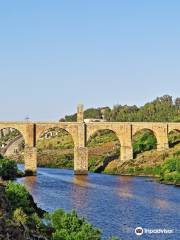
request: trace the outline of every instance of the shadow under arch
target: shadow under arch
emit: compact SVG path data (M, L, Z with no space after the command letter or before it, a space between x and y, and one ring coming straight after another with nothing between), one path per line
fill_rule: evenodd
M168 143L170 148L175 146L176 145L180 143L180 130L178 129L174 129L168 132Z
M133 158L134 158L140 153L154 149L157 149L158 142L157 137L155 131L154 131L151 129L145 128L139 129L141 130L136 131L132 137L132 142L133 154Z
M101 172L105 170L107 166L111 168L117 168L118 163L119 162L114 160L120 160L120 152L121 144L116 132L110 129L99 129L92 133L87 142L86 145L88 148L88 169L91 171L97 172Z
M19 163L24 163L24 155L25 143L25 139L23 134L19 129L12 127L2 127L4 128L0 128L0 153L3 157L7 157L9 159L14 160Z
M38 166L47 167L53 167L64 168L73 169L74 167L74 147L75 145L71 133L64 129L60 127L52 127L54 128L49 128L42 132L39 137L36 143L37 151L37 162Z

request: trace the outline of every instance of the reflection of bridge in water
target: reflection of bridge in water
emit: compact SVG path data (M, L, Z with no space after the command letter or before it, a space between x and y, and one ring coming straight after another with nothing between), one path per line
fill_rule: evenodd
M74 170L76 174L87 174L88 170L88 150L86 144L88 140L96 131L108 129L114 132L118 138L120 143L120 148L121 155L120 162L124 162L133 158L132 137L139 131L145 129L151 130L154 134L157 140L157 150L161 151L162 150L168 149L168 133L174 130L180 131L180 123L141 122L84 122L83 110L83 106L78 106L77 115L77 122L39 122L35 123L29 122L0 122L0 129L9 128L13 128L18 130L22 135L24 139L25 143L25 171L31 173L35 173L37 169L37 153L36 144L41 135L49 129L58 128L64 129L71 135L74 142Z

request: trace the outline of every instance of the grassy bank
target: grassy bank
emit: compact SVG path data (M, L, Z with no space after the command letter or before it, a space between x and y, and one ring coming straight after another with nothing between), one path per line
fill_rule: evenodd
M180 146L179 144L174 147L166 151L161 151L159 152L155 150L148 151L137 155L135 159L125 162L121 164L116 160L112 161L105 170L104 172L110 174L120 174L124 175L141 176L150 176L158 178L160 182L178 185L180 184L180 166L179 168L180 162Z

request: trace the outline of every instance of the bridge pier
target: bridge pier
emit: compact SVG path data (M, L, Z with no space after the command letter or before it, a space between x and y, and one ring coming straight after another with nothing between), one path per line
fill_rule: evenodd
M25 174L30 176L31 175L36 175L37 171L37 151L36 147L32 147L26 146L25 149Z
M87 175L88 173L88 148L86 147L75 147L74 154L74 174L79 175Z
M159 127L157 131L158 132L157 139L157 150L160 151L165 150L169 148L168 137L168 125L165 123L166 124L162 123L158 125L160 126Z
M133 150L132 146L121 146L121 155L120 153L121 157L121 162L127 161L133 159Z
M88 173L88 149L86 146L86 127L84 123L84 116L83 105L78 105L77 110L77 120L78 124L77 139L77 144L75 148L74 149L74 174L79 175L87 175Z

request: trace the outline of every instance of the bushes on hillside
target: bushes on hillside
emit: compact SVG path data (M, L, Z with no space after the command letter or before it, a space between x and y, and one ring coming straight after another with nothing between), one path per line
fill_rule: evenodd
M58 209L51 213L45 213L44 217L42 218L36 213L36 209L34 208L32 203L30 199L30 195L23 185L17 184L19 183L9 182L6 187L5 190L6 195L10 204L10 208L12 215L12 220L19 225L26 225L29 229L33 229L37 231L41 234L46 236L48 239L55 240L74 240L78 239L89 240L101 240L102 233L99 229L94 227L90 224L83 218L78 217L77 213L73 210L72 212L67 213L62 209ZM118 240L118 238L113 237L108 240Z
M33 209L31 207L31 203L30 196L28 192L24 186L14 182L9 182L6 187L6 194L9 201L11 205L12 210L16 210L17 208L21 208L23 212L28 213L32 213L33 211Z
M139 132L133 137L133 151L135 156L139 153L150 150L156 148L157 142L156 138L153 133L149 130L143 130Z
M48 215L49 226L53 228L53 232L52 237L53 240L58 240L62 239L67 240L81 239L86 240L100 240L101 238L101 232L99 229L95 228L90 224L83 218L78 217L76 212L74 211L73 211L69 213L65 213L63 209L58 209L53 213Z
M175 158L170 158L166 160L165 161L162 166L161 171L160 177L161 181L173 182L177 184L180 184L180 157L173 157Z
M18 170L16 162L12 160L1 158L0 161L0 178L1 176L3 180L11 180L15 179L16 175L17 177L18 171Z

